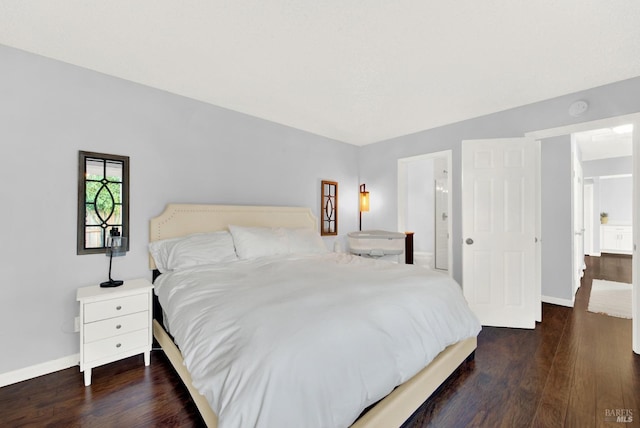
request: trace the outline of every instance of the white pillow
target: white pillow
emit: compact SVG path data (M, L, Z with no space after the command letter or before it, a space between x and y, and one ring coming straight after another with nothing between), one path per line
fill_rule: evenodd
M189 235L185 237L169 239L152 242L149 245L149 249L159 271L163 273L170 271L183 269L188 267L205 264L223 263L237 260L232 237L227 231L221 231L217 232L197 234Z
M238 257L245 260L261 257L288 253L288 239L283 229L259 227L249 227L229 225L230 230Z
M231 233L238 257L245 260L261 257L285 254L319 253L323 253L328 251L319 235L314 231L310 229L299 229L256 227L249 227L229 225L229 229Z
M298 229L285 229L289 243L289 252L293 254L325 253L329 252L327 248L319 234L314 230L306 228L300 228Z

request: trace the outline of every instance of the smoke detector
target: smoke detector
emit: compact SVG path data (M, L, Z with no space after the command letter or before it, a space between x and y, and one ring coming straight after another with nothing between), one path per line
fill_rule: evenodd
M581 116L587 111L589 106L587 102L583 100L579 100L571 104L569 108L569 114L573 117L577 117Z

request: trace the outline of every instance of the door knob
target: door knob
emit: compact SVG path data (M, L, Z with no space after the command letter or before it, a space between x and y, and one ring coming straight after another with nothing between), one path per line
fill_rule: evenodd
M443 212L442 215L442 220L444 221L448 219L448 215L447 214Z
M467 238L465 242L467 243L465 244L472 245L474 243L473 239L469 238Z

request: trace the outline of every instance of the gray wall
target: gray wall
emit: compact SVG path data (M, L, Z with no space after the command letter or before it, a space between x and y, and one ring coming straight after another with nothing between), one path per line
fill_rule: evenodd
M603 183L602 177L633 173L633 156L610 158L582 162L585 182L593 182L593 254L600 254L600 213L604 211L610 214L609 223L628 224L632 223L632 178L628 177L607 178L608 183ZM620 188L614 184L613 191L606 189L619 180L621 184ZM611 198L614 194L619 196ZM619 190L627 188L621 192Z
M251 204L309 206L319 215L320 181L326 179L338 181L340 193L339 232L344 234L357 228L357 147L321 137L6 47L0 46L0 139L4 161L0 173L0 222L3 228L0 256L1 293L0 300L0 374L71 355L79 351L78 334L73 332L74 318L79 312L75 294L78 287L94 284L106 279L108 263L104 255L76 255L76 198L78 149L131 156L131 249L127 256L114 260L114 276L118 278L151 277L147 267L148 220L161 212L167 202Z
M542 264L541 281L542 295L561 299L572 300L573 266L572 249L573 245L572 206L571 135L546 139L541 141L541 223L542 233L541 240Z
M417 252L434 252L434 211L435 207L434 190L434 163L433 159L425 159L407 163L407 189L406 230L414 232L414 250Z
M607 212L610 224L632 224L632 192L633 180L631 176L623 177L600 178L600 185L599 212Z
M453 248L454 278L461 282L461 247L462 243L460 214L461 208L461 141L467 139L519 137L529 132L626 114L640 112L640 77L608 85L473 119L396 138L362 147L360 154L360 180L367 183L367 187L371 194L372 205L368 217L368 227L394 230L397 223L397 200L395 196L397 183L397 159L445 150L452 150L452 196ZM586 114L578 119L568 115L568 108L571 103L581 99L588 100L590 107ZM549 296L561 298L567 294L563 288L558 290L549 290ZM569 211L559 215L566 216L572 215ZM545 274L551 276L553 269ZM570 282L565 285L570 290ZM550 270L553 264L547 265ZM541 234L546 235L544 229Z
M632 174L633 170L633 156L625 156L623 157L619 157L587 161L582 161L583 171L583 175L585 178L590 177L594 177L614 175L625 174Z
M0 139L5 161L0 173L0 220L5 231L0 252L1 293L0 298L0 340L5 351L0 354L0 374L78 353L78 335L73 332L73 318L77 315L76 288L105 280L107 264L104 255L75 255L77 151L86 150L131 156L131 252L114 262L114 270L119 278L147 277L148 219L160 213L167 202L235 203L309 206L318 214L320 180L329 179L340 182L340 235L357 228L357 184L365 182L372 198L371 212L366 213L366 228L397 229L397 159L452 149L454 277L461 280L460 146L463 139L521 136L526 132L640 111L640 78L634 79L402 137L359 148L258 119L6 47L0 46ZM592 107L583 118L572 118L567 113L568 105L577 99L586 99ZM549 291L550 296L565 297L562 289Z

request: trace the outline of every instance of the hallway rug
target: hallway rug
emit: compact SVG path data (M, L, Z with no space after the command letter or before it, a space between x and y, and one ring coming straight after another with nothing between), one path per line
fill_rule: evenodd
M632 309L631 298L632 288L631 284L609 281L594 279L592 285L591 292L589 300L588 311L623 318L632 318Z

